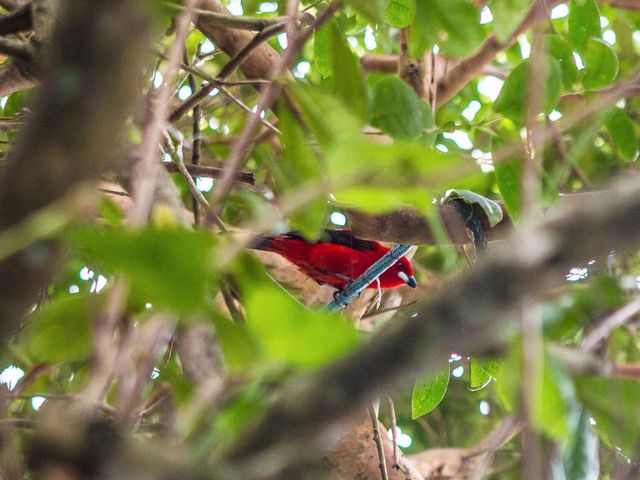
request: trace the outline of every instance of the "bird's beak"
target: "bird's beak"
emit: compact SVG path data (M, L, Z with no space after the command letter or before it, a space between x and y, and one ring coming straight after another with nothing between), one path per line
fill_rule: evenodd
M398 277L405 283L412 288L416 288L417 287L417 283L414 277L412 276L407 275L406 273L402 271L398 273Z

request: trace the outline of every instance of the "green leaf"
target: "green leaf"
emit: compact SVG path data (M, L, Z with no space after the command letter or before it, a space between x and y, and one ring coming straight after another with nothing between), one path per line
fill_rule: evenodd
M216 311L210 311L209 316L215 328L215 333L220 342L225 359L225 364L232 372L241 371L254 364L260 360L260 352L257 342L247 329L245 325L238 325L233 322Z
M570 378L560 369L549 355L545 354L540 389L533 389L534 400L531 415L534 428L552 438L566 441L570 435L571 417L571 409L575 401L575 392Z
M81 296L69 297L64 296L46 304L30 316L24 339L26 351L34 362L60 363L88 359L91 351L91 320L100 314L104 298L97 296L85 297Z
M333 32L332 22L327 22L319 28L314 31L314 63L321 76L326 78L332 75L332 62L331 47Z
M311 185L319 180L324 170L322 163L310 146L309 142L299 123L288 109L283 107L278 110L278 117L280 122L282 149L282 155L280 161L268 160L269 168L274 180L276 191L282 193L302 188L306 185ZM326 199L321 197L308 203L302 208L295 211L291 216L293 230L298 230L309 239L318 238L325 218Z
M442 205L453 199L461 199L471 205L476 204L480 206L484 212L488 220L490 227L493 227L502 221L503 215L502 209L496 202L469 190L456 189L452 189L447 191L442 201Z
M305 121L320 144L326 148L337 142L341 142L349 138L359 138L361 121L333 95L320 89L294 82L291 87Z
M595 0L571 0L570 4L568 24L569 26L569 38L572 43L578 52L582 54L587 50L589 40L593 37L599 37L601 33L600 18L600 14Z
M584 87L588 89L596 89L604 87L610 84L616 78L619 67L619 62L616 54L609 44L599 39L591 38L588 42L588 46L585 61L585 74L582 82Z
M638 433L640 426L637 413L638 405L640 405L640 383L636 381L607 378L588 377L575 379L578 396L591 417L595 420L596 424L594 428L609 446L620 448L625 455L630 456L635 455L640 444Z
M521 195L522 173L523 167L522 160L518 159L508 161L498 162L495 166L496 181L506 208L511 218L518 218L521 208Z
M342 100L359 119L364 120L368 117L369 105L368 93L366 83L358 59L354 54L345 39L344 35L339 28L337 22L332 21L330 25L331 29L331 45L332 73L334 89L338 98Z
M419 142L388 144L383 145L355 137L336 144L327 153L327 161L331 180L336 186L333 192L337 201L372 212L388 211L403 204L410 204L425 212L433 208L431 199L439 185L432 180L436 178L443 178L451 174L460 163L458 158L423 145ZM426 186L432 185L431 192Z
M422 132L424 123L423 112L419 98L412 88L396 76L387 76L375 84L373 91L373 101L371 125L379 128L393 137L400 139L416 139Z
M577 82L579 73L574 58L572 49L567 41L559 35L547 35L545 38L547 51L549 55L556 59L560 64L562 70L564 87L570 88Z
M480 390L488 386L493 378L491 374L481 366L479 362L475 358L471 358L469 366L470 374L469 388L474 391Z
M191 313L204 307L207 293L212 289L212 276L208 260L214 243L214 237L208 232L177 229L169 229L157 230L150 228L138 230L129 230L118 227L80 227L65 233L64 239L72 245L86 251L105 266L125 276L140 294L147 297L149 302L168 307L180 312Z
M553 472L553 478L556 480L597 480L599 477L599 464L598 457L599 455L598 440L589 422L589 416L582 408L577 408L577 420L571 436L568 441L560 445L559 451L556 455L552 464Z
M443 399L447 390L450 376L449 367L440 371L424 379L417 381L414 385L412 396L412 419L416 419L427 414L436 408Z
M388 0L387 6L386 6L384 18L387 23L396 28L403 28L409 26L413 21L415 15L416 7L415 0Z
M359 13L363 15L371 20L375 22L383 19L384 15L385 5L385 0L349 0L345 3L347 3L355 9Z
M410 40L410 53L412 57L419 57L436 42L439 46L442 54L453 57L463 57L474 51L484 39L484 33L479 21L479 13L475 6L466 0L421 0L416 3L416 13L411 29L412 34Z
M639 145L638 138L634 124L630 117L622 109L615 108L612 114L606 122L606 127L611 136L616 144L617 150L620 155L624 160L631 161L635 160L638 154Z
M306 368L319 366L343 356L354 348L358 341L357 332L347 321L336 314L308 310L280 288L273 286L268 286L252 290L246 299L247 319L247 326L256 336L262 345L267 356L273 359L287 362L294 366Z
M530 71L530 59L523 62L513 70L504 83L500 93L493 106L494 111L501 113L512 120L522 122L526 116L528 103L528 98ZM543 101L541 106L544 113L549 113L555 106L560 96L562 85L562 71L559 62L553 58L549 57L546 72L546 78L543 84Z
M528 13L531 3L529 0L492 0L490 4L490 9L493 16L493 25L497 40L501 43L505 43L511 36L517 27Z

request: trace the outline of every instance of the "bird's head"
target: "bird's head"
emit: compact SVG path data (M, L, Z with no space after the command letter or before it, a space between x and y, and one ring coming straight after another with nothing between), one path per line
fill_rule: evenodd
M416 280L415 280L413 268L410 262L406 257L402 257L394 266L396 275L406 284L412 288L416 288L417 284Z
M380 276L381 288L391 288L404 285L407 285L413 288L416 288L417 284L412 266L409 260L405 257L403 257L395 264Z

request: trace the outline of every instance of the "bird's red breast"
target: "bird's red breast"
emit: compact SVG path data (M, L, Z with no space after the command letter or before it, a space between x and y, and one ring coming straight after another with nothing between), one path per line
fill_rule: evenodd
M254 248L278 253L297 266L299 270L319 283L326 284L338 289L343 289L349 283L360 275L387 252L389 248L377 242L360 239L355 237L347 230L325 230L320 240L316 242L309 242L297 233L292 232L276 237L260 237ZM380 288L393 288L403 285L416 286L413 269L408 259L403 258L379 277ZM378 288L377 282L373 282L366 288Z

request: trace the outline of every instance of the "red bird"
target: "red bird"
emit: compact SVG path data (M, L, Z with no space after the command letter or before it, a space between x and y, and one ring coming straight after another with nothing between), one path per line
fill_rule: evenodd
M358 277L390 249L380 243L356 238L348 230L325 230L320 240L313 243L309 242L296 232L291 232L275 237L259 237L252 248L278 253L297 266L299 270L320 284L327 284L340 290L346 287L350 282ZM404 257L379 277L379 288L392 288L404 285L408 285L413 288L417 286L412 266L408 259ZM378 288L377 282L373 282L367 288Z

